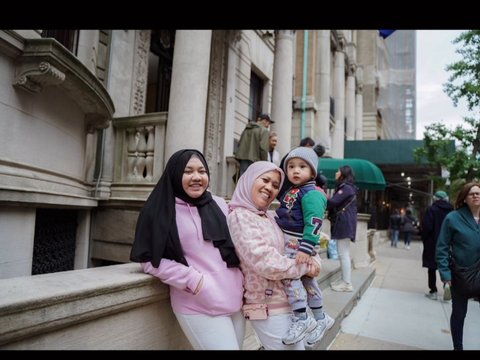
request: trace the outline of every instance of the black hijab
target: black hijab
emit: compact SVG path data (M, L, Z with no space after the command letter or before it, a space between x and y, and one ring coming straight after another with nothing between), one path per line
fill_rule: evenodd
M170 259L188 266L182 248L177 229L175 203L175 196L190 204L197 207L201 218L203 237L206 241L212 241L214 246L219 250L222 258L226 263L228 267L239 267L239 262L228 229L225 215L212 197L210 192L206 191L198 198L192 198L185 193L182 183L183 173L188 162L194 154L203 164L210 179L209 169L203 154L196 150L190 149L178 151L171 156L160 179L141 210L137 223L135 237L130 256L130 260L136 262L151 262L154 267L158 267L162 258Z

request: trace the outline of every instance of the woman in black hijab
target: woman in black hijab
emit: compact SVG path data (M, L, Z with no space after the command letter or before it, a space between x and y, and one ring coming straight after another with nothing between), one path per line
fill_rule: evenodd
M132 261L141 262L145 272L157 277L170 287L170 296L172 308L184 332L194 349L242 349L245 322L240 310L243 298L243 276L238 267L239 263L226 223L227 206L224 200L211 194L207 189L209 185L209 169L203 154L196 150L185 149L175 152L169 160L162 176L147 200L138 218L135 237L130 257Z

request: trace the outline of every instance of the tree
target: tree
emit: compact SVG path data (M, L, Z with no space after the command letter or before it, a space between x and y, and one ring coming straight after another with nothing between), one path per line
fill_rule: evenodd
M480 167L479 153L480 149L480 119L466 117L464 124L457 126L452 130L446 128L442 123L436 123L426 127L424 134L425 145L415 150L414 155L418 163L424 157L431 163L446 168L450 173L450 182L458 187L464 182L469 182L477 178ZM457 107L459 99L464 99L470 111L480 110L480 30L471 30L462 33L453 43L461 45L455 51L462 56L462 60L449 65L445 69L452 73L444 86L444 90ZM456 149L452 151L452 141L454 142Z

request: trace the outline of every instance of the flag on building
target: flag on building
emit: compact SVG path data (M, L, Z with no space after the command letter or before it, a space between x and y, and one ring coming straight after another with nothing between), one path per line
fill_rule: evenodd
M379 35L383 38L385 39L386 38L392 34L395 30L379 30Z

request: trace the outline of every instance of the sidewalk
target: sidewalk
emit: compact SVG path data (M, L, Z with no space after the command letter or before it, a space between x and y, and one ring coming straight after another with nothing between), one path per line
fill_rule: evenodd
M451 302L433 301L423 295L428 292L427 279L427 269L422 267L421 257L423 246L419 240L411 243L411 250L406 250L400 240L397 248L391 248L388 242L380 243L377 248L377 260L372 265L376 270L376 276L371 286L364 294L357 305L343 321L341 325L341 330L329 349L334 350L448 350L452 349L452 345L449 327L449 321L451 310ZM477 332L480 327L480 307L478 302L470 300L464 328L464 350L480 350L480 337ZM443 294L442 286L437 272L437 286L439 290L439 300Z

